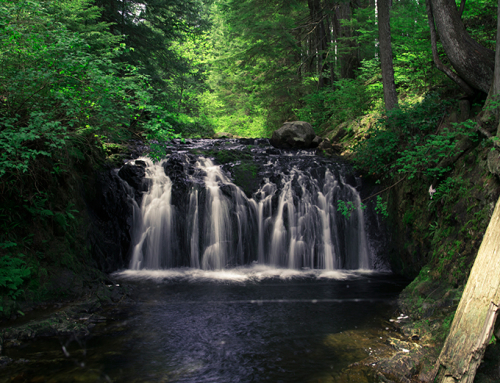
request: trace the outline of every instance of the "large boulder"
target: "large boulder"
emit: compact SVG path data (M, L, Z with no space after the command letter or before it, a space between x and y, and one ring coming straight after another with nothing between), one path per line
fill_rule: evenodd
M270 142L274 147L282 149L305 149L315 147L313 142L316 136L316 135L312 127L309 123L302 121L296 121L284 123L282 127L275 131L274 131Z

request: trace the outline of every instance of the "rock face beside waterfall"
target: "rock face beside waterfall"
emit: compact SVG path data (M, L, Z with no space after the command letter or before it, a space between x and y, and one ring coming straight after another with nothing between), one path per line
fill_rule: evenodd
M92 255L99 269L107 273L122 269L128 265L129 252L131 241L130 233L133 223L133 198L142 195L144 188L140 175L145 175L144 169L133 173L128 165L122 173L132 183L133 187L124 182L113 169L107 169L98 173L86 196L86 202L91 223L88 235Z
M274 147L282 149L305 149L317 147L322 140L318 137L317 137L312 127L309 123L302 121L296 121L284 123L282 127L275 131L274 131L270 142Z

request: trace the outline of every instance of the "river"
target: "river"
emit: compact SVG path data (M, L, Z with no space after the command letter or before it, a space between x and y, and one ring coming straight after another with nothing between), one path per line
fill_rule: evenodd
M8 378L0 381L7 382L22 371L28 382L262 382L341 382L342 371L350 365L376 353L391 332L385 325L394 308L394 299L407 282L385 273L349 271L303 271L254 266L222 271L205 271L189 269L177 269L165 271L126 271L116 275L117 280L128 285L134 302L121 304L112 321L97 326L89 337L81 338L53 338L37 340L23 346L6 350L9 357L30 360L24 365L12 365L5 371Z

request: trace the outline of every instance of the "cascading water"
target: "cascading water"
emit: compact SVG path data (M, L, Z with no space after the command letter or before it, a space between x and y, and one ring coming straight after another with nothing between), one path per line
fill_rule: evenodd
M301 161L301 155L289 156L285 167L280 156L271 156L263 166L263 176L257 191L250 197L230 180L226 171L210 159L184 152L173 155L159 163L153 163L150 159L140 158L147 164L146 175L150 190L144 194L134 229L130 269L162 269L176 267L186 267L216 270L253 263L267 264L275 267L297 269L371 269L370 258L360 195L354 186L349 183L339 167L319 165L309 153L302 154L308 161ZM336 208L338 200L351 201L355 209L348 218L341 215Z
M113 318L113 324L96 328L86 342L72 333L61 352L61 336L37 347L31 342L23 347L6 347L6 357L21 358L22 363L7 363L1 371L9 383L21 375L32 382L41 376L52 381L64 382L74 380L102 381L249 382L270 381L274 382L351 381L366 371L356 368L353 374L340 375L356 362L391 352L388 345L393 330L382 330L380 326L394 310L393 303L406 282L371 269L383 270L383 227L372 217L373 205L369 202L366 210L361 209L360 190L369 195L347 165L333 159L316 156L314 151L279 151L268 146L265 140L192 140L185 143L177 142L166 148L172 152L159 164L143 158L128 162L111 179L124 191L112 212L125 214L119 224L132 226L130 269L112 273L122 283L102 287L114 298L129 290L108 312ZM336 211L340 200L355 208L347 218ZM93 300L74 309L94 307ZM124 231L120 232L124 245L129 237ZM122 205L128 196L133 209ZM378 370L372 381L379 381Z

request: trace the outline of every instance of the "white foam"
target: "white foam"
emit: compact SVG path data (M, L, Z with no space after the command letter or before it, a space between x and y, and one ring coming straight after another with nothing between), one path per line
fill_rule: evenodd
M261 265L253 265L245 267L238 267L230 269L214 270L205 270L190 268L178 268L159 270L151 270L147 269L137 270L127 270L116 272L112 275L120 279L133 281L148 280L157 281L182 280L190 282L203 281L209 281L230 282L239 283L249 281L259 281L269 279L276 279L287 280L304 278L321 279L343 280L355 278L363 275L368 274L368 270L323 270L311 269L303 270L279 268ZM375 273L370 270L370 273Z

